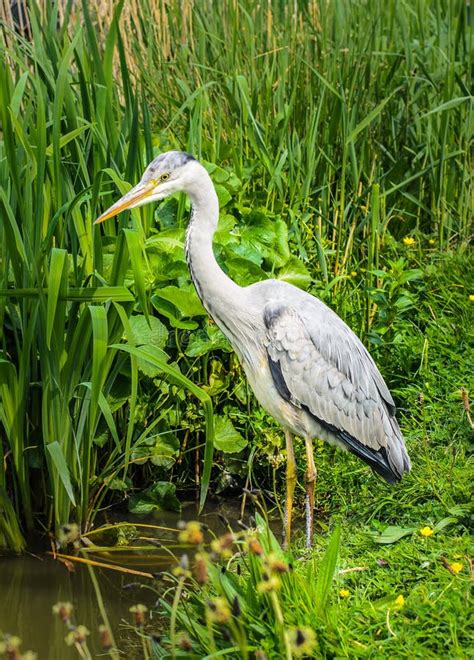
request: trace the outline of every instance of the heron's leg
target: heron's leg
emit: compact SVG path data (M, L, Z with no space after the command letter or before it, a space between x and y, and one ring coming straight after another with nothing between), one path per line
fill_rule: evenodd
M285 433L287 457L286 478L286 490L285 513L285 519L284 523L285 527L285 535L284 546L286 547L290 544L291 536L292 512L293 504L293 498L296 481L296 465L294 456L293 441L292 435L289 431L285 429Z
M314 508L315 502L315 494L316 470L314 460L312 438L305 438L307 460L306 483L306 547L312 547L313 538Z

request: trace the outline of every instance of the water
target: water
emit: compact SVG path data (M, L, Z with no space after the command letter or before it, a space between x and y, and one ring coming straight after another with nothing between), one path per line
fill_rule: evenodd
M52 606L59 601L68 601L74 604L74 624L84 624L91 632L89 647L96 658L101 654L98 627L102 622L96 593L87 565L73 563L73 573L65 565L50 556L44 551L19 557L0 557L0 632L18 635L22 640L22 650L34 650L38 655L39 660L66 660L78 658L77 650L66 646L64 638L67 633L66 627L52 611ZM134 646L138 647L138 640L131 626L130 606L140 602L151 608L157 601L160 581L101 568L93 568L118 648L126 652L126 657L135 657ZM146 572L156 573L170 568L173 562L167 550L158 547L151 553L132 552L133 543L125 553L96 554L93 558L106 563L116 562L120 565ZM198 518L195 502L183 505L182 514L164 512L148 517L118 514L108 517L108 522L146 523L161 527L175 528L179 520L193 520ZM220 534L225 528L218 514L224 515L234 527L239 517L239 501L211 502L199 519ZM151 537L155 537L165 544L176 543L176 533L147 529L139 533ZM158 617L151 622L151 627L156 626L156 633L160 635L160 622ZM146 543L136 539L135 544Z

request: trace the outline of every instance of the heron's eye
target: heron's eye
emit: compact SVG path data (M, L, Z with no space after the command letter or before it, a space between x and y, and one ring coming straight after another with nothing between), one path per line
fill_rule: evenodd
M168 180L170 176L169 173L165 173L161 175L160 180L163 182Z

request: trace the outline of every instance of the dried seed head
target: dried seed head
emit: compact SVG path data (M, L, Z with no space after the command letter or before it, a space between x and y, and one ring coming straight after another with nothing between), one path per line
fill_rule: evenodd
M252 554L259 556L263 555L263 549L260 543L255 537L252 537L247 540L249 552Z
M87 636L89 636L90 632L85 625L79 625L72 629L65 638L66 643L68 646L72 646L76 644L83 645L86 643Z
M202 585L207 583L208 579L208 561L209 559L207 553L196 553L195 558L194 575L198 583Z
M232 551L231 549L235 539L234 535L231 532L215 539L211 543L211 550L222 558L230 558L232 555Z
M63 623L68 624L70 623L71 618L73 610L73 605L69 602L59 602L54 605L53 606L52 610L54 614L57 614Z
M278 573L285 573L289 571L289 566L275 555L276 554L272 553L265 558L264 563L267 568L271 571Z
M134 615L134 622L137 627L143 627L145 623L146 617L146 613L148 612L148 608L142 604L137 604L130 607L128 611Z
M111 637L109 629L103 624L99 626L100 642L101 646L104 651L109 651L113 646Z
M182 632L177 635L177 644L180 649L186 652L188 652L192 651L192 642L190 638L187 634L186 632Z

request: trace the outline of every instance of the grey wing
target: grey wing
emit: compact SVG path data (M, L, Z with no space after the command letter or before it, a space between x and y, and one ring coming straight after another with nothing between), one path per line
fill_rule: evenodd
M265 305L263 318L266 331L265 343L270 367L275 385L282 396L296 405L304 408L317 422L331 433L349 450L366 462L389 482L398 481L410 468L410 462L395 415L395 404L385 383L371 356L357 337L341 319L318 299L309 296L290 305L272 300Z

